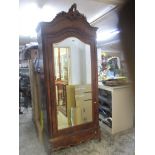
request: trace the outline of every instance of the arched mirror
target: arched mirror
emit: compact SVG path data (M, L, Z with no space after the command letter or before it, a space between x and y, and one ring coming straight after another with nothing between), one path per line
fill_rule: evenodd
M91 60L90 45L87 44L74 37L69 37L62 41L57 43L53 44L54 52L54 58L55 80L56 100L57 116L57 120L58 130L90 122L92 121L92 95L91 64Z

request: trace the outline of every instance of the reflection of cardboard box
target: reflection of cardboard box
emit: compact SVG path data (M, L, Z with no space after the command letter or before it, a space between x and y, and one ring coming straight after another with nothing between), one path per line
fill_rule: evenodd
M81 109L81 114L82 122L85 123L83 122L88 122L92 121L92 100L84 101L80 101L80 100L76 102L76 107Z
M72 108L71 109L71 120L72 126L82 124L83 120L82 122L81 108L79 107L75 107L77 108L74 107Z
M91 85L89 84L87 85L73 85L75 86L68 85L66 91L67 89L67 116L69 121L72 126L77 125L83 124L84 123L91 122L92 120L92 98Z
M71 119L72 125L77 125L89 122L93 121L92 120L92 100L88 101L84 101L79 103L77 107L75 107L71 108Z
M91 92L92 90L91 85L89 84L85 85L76 85L75 88L75 94L79 94L87 92Z
M81 114L82 122L84 123L91 122L92 120L92 89L90 84L86 84L88 85L79 85L75 87L75 97L76 107L79 107L81 110Z
M79 94L77 95L76 93L75 98L76 102L79 101L91 100L92 98L92 93L82 93L84 94Z
M82 112L82 116L83 122L91 122L92 120L92 100L88 101L84 101L81 108Z

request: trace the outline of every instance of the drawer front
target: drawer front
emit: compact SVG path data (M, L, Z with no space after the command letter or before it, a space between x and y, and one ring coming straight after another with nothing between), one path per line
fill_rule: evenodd
M92 90L91 85L77 85L79 86L75 86L75 94L78 94L87 92L91 92Z
M71 108L71 119L72 125L77 125L89 122L93 121L92 120L92 102L90 101L83 101L82 105L81 103L78 105L81 105L73 108Z
M92 91L91 90L81 89L77 89L79 90L75 90L75 94L79 94L88 93L92 93Z
M75 96L75 100L77 101L81 100L79 101L83 100L84 101L92 99L92 94L90 93L85 93L81 94L76 94Z
M85 101L82 105L81 110L82 114L82 118L84 122L91 122L92 120L92 102L90 101Z
M82 106L81 110L82 118L84 122L91 122L92 120L92 102L88 101L86 101Z
M92 105L92 100L91 99L87 100L80 100L80 99L76 101L76 107L82 107L86 104L88 104L88 103Z

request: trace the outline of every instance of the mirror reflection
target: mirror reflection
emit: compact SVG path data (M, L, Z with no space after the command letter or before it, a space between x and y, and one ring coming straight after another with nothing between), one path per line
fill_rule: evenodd
M55 75L55 79L56 99L57 111L58 129L68 128L69 127L78 125L90 122L92 121L92 97L91 74L91 62L90 49L90 45L86 44L78 39L74 37L70 37L60 42L53 45L54 51L54 57Z
M124 58L122 57L120 52L109 52L111 51L106 52L99 50L98 51L98 81L100 86L101 82L103 85L114 86L124 85L128 83L127 72L127 67L124 60L123 60Z

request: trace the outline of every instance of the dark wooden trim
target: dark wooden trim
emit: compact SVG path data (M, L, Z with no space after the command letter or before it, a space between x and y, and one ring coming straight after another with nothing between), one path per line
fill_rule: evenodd
M56 137L52 139L51 139L48 141L52 144L54 145L52 145L54 150L56 150L72 146L79 144L83 142L90 141L88 140L95 139L99 139L100 141L100 133L101 135L99 128L89 128L87 129L79 131L81 132L76 132L76 130L70 134L67 134L63 136Z

